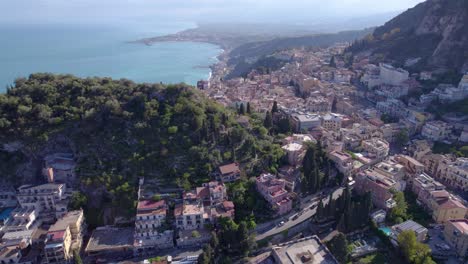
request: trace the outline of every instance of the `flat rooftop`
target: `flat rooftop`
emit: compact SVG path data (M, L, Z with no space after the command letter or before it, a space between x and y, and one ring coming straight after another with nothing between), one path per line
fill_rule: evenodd
M116 248L133 247L133 242L134 228L102 227L94 230L90 239L86 247L86 252L110 250Z
M306 239L302 239L288 243L282 244L278 246L273 247L273 255L277 263L288 264L297 264L301 263L308 264L338 264L338 263L328 250L320 241L318 237L314 236Z

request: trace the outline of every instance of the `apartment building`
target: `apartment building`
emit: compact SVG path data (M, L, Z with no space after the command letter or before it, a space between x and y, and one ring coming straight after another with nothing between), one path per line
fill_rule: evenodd
M268 173L265 173L256 178L256 185L257 189L262 196L267 200L271 207L275 210L278 215L282 215L287 213L292 210L292 199L289 193L285 188L286 184L284 180L276 178L276 176Z
M37 220L38 216L38 211L34 208L20 208L18 207L10 213L9 219L5 222L3 227L1 229L2 232L13 232L24 231L33 229L41 223Z
M44 257L43 262L47 264L66 264L70 263L73 259L72 240L72 236L70 228L68 224L64 221L59 220L55 224L50 227L48 231L44 249Z
M343 173L345 176L349 176L353 170L353 159L351 155L345 152L339 151L333 151L328 154L328 156L335 164L335 165L339 172Z
M442 121L436 120L438 121L430 121L428 122L422 127L421 134L423 137L429 140L436 141L442 141L448 138L449 134L453 131L451 131L452 127L449 124Z
M16 191L12 186L8 185L0 185L0 208L3 208L16 207L17 204Z
M34 208L40 215L44 216L48 216L52 217L59 218L65 214L67 210L67 204L65 194L66 189L65 184L47 183L49 184L35 185L24 185L19 187L18 190L17 198L22 208Z
M400 68L396 68L391 65L382 63L379 64L380 74L380 79L381 83L391 85L401 85L401 84L409 79L409 72L405 70Z
M361 147L363 151L367 152L368 156L377 159L382 159L388 156L389 151L390 147L388 142L382 139L376 138L372 138L367 140L363 140L361 144Z
M457 253L458 257L464 257L468 256L468 219L455 219L445 222L444 235L445 240L454 248Z
M381 174L373 170L365 170L365 171L358 173L355 178L355 190L360 194L364 194L370 191L372 198L373 204L380 209L388 210L396 206L396 203L393 199L392 189L396 189L397 183L396 181Z
M418 223L411 220L408 220L400 224L393 226L392 227L392 236L396 241L399 234L405 231L412 231L416 234L417 241L422 242L426 240L428 232L428 230L424 227Z
M286 153L288 160L289 165L296 166L301 164L304 157L306 151L306 147L305 143L309 142L313 142L316 143L316 141L312 136L299 134L295 134L292 136L290 136L284 139L282 148Z
M435 175L436 178L448 186L452 188L464 191L468 191L468 158L458 158L454 160L446 156L442 158L438 164L437 171Z
M338 131L341 129L343 120L342 116L337 114L330 113L325 115L322 118L322 127L327 130L332 131Z

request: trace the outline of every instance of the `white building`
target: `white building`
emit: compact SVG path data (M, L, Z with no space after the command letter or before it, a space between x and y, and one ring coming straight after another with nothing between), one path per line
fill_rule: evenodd
M20 204L22 208L33 208L37 210L40 215L46 216L50 216L58 218L66 213L67 204L66 203L65 191L66 189L65 184L60 184L48 183L50 184L36 185L24 185L19 187L17 197Z
M430 121L425 124L422 129L421 134L423 137L429 140L436 141L442 141L446 139L448 139L447 138L451 132L451 126L448 124L442 121Z
M398 86L396 85L401 85L404 81L408 80L409 76L409 72L400 68L395 68L392 66L388 64L381 63L379 66L380 70L380 79L383 84L393 85Z
M389 148L389 143L383 139L376 138L372 138L367 140L362 141L361 146L363 150L369 154L369 155L378 159L382 159L388 156L389 151L390 147Z

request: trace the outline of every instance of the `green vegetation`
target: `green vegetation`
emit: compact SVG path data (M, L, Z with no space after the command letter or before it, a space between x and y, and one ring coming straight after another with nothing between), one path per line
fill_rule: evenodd
M441 142L435 142L433 148L432 147L432 152L438 154L453 154L458 157L468 157L468 145L456 145L448 144Z
M328 203L324 205L321 200L317 209L316 220L320 221L329 220L337 220L338 223L336 229L341 232L346 233L365 227L368 223L369 214L372 208L371 193L367 193L361 197L356 195L352 196L351 191L347 188L341 196L337 200L333 200L331 196Z
M444 104L440 102L433 102L427 109L427 111L434 114L438 117L440 117L448 113L458 113L462 115L468 115L468 98L465 98L465 99L449 103Z
M301 186L304 193L315 193L328 183L328 177L334 165L332 161L327 157L325 152L322 148L320 143L315 144L308 144L306 153L304 157L303 164L303 169L302 182Z
M273 216L273 212L270 207L267 201L256 191L255 186L254 177L253 179L248 181L244 180L238 181L234 183L228 184L228 195L235 205L235 220L238 222L245 220L249 225L249 227L255 227L256 222L264 222L270 220ZM256 212L254 217L253 212Z
M216 232L212 232L212 238L210 244L204 246L203 251L199 256L198 263L204 263L208 264L213 263L230 263L232 257L241 256L247 256L255 246L254 235L250 235L250 229L248 223L242 221L237 225L232 219L222 218L219 221L219 228Z
M383 264L390 263L385 255L381 253L374 253L376 254L372 254L358 260L357 263L360 264Z
M380 118L381 118L381 119L385 124L392 123L397 123L399 120L399 118L395 117L389 115L384 113L385 114L382 114Z
M415 221L419 223L424 226L429 226L430 223L432 223L432 218L430 214L419 205L417 203L415 194L409 190L402 192L394 192L394 199L396 202L396 207L392 208L388 216L389 221L394 224L398 224L410 219Z
M86 196L81 192L78 191L73 193L69 202L68 207L71 210L78 210L86 207L88 200Z
M74 262L76 264L83 264L83 262L80 255L78 250L74 250L73 252Z
M397 239L404 256L409 263L420 264L435 264L431 257L431 250L428 245L421 243L417 241L415 233L411 230L407 230L400 233Z
M4 160L12 160L11 165L2 163L0 168L5 175L15 175L15 169L21 162L37 159L44 150L55 151L54 147L68 148L74 153L78 163L77 170L83 193L88 199L85 208L86 215L96 224L102 223L103 208L109 209L108 216L130 216L134 215L137 181L138 177L157 178L167 186L175 185L188 189L210 180L212 171L221 164L234 161L242 163L248 174L255 175L266 170L276 169L283 152L268 134L256 133L263 128L262 122L256 124L254 133L249 133L236 122L236 114L208 99L198 91L183 84L165 86L160 84L137 84L128 80L114 80L107 78L89 78L83 79L68 75L33 74L28 78L17 79L15 85L4 94L0 94L0 143L19 141L23 147L18 152L10 153L0 152ZM73 206L82 205L82 200L76 199Z
M390 213L388 215L388 220L394 224L398 224L403 222L409 218L407 211L408 206L405 199L403 192L396 192L395 190L393 199L394 199L396 203L395 207L391 209Z
M432 222L433 224L432 216L421 206L416 202L417 198L415 194L411 191L407 189L404 193L405 200L407 201L407 213L409 216L409 218L424 226L428 227Z
M339 233L339 234L335 236L332 240L327 243L327 246L331 252L340 263L345 263L348 261L350 252L349 249L350 249L346 237L343 233Z

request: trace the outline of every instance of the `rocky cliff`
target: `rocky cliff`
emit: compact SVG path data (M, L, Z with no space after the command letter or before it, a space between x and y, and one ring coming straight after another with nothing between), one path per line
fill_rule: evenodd
M468 70L468 0L427 0L394 18L382 26L375 29L374 33L355 43L350 49L350 51L359 53L364 51L371 52L375 60L390 60L397 64L404 64L407 59L419 59L418 63L414 64L413 67L421 69L436 69L441 68L462 71Z

